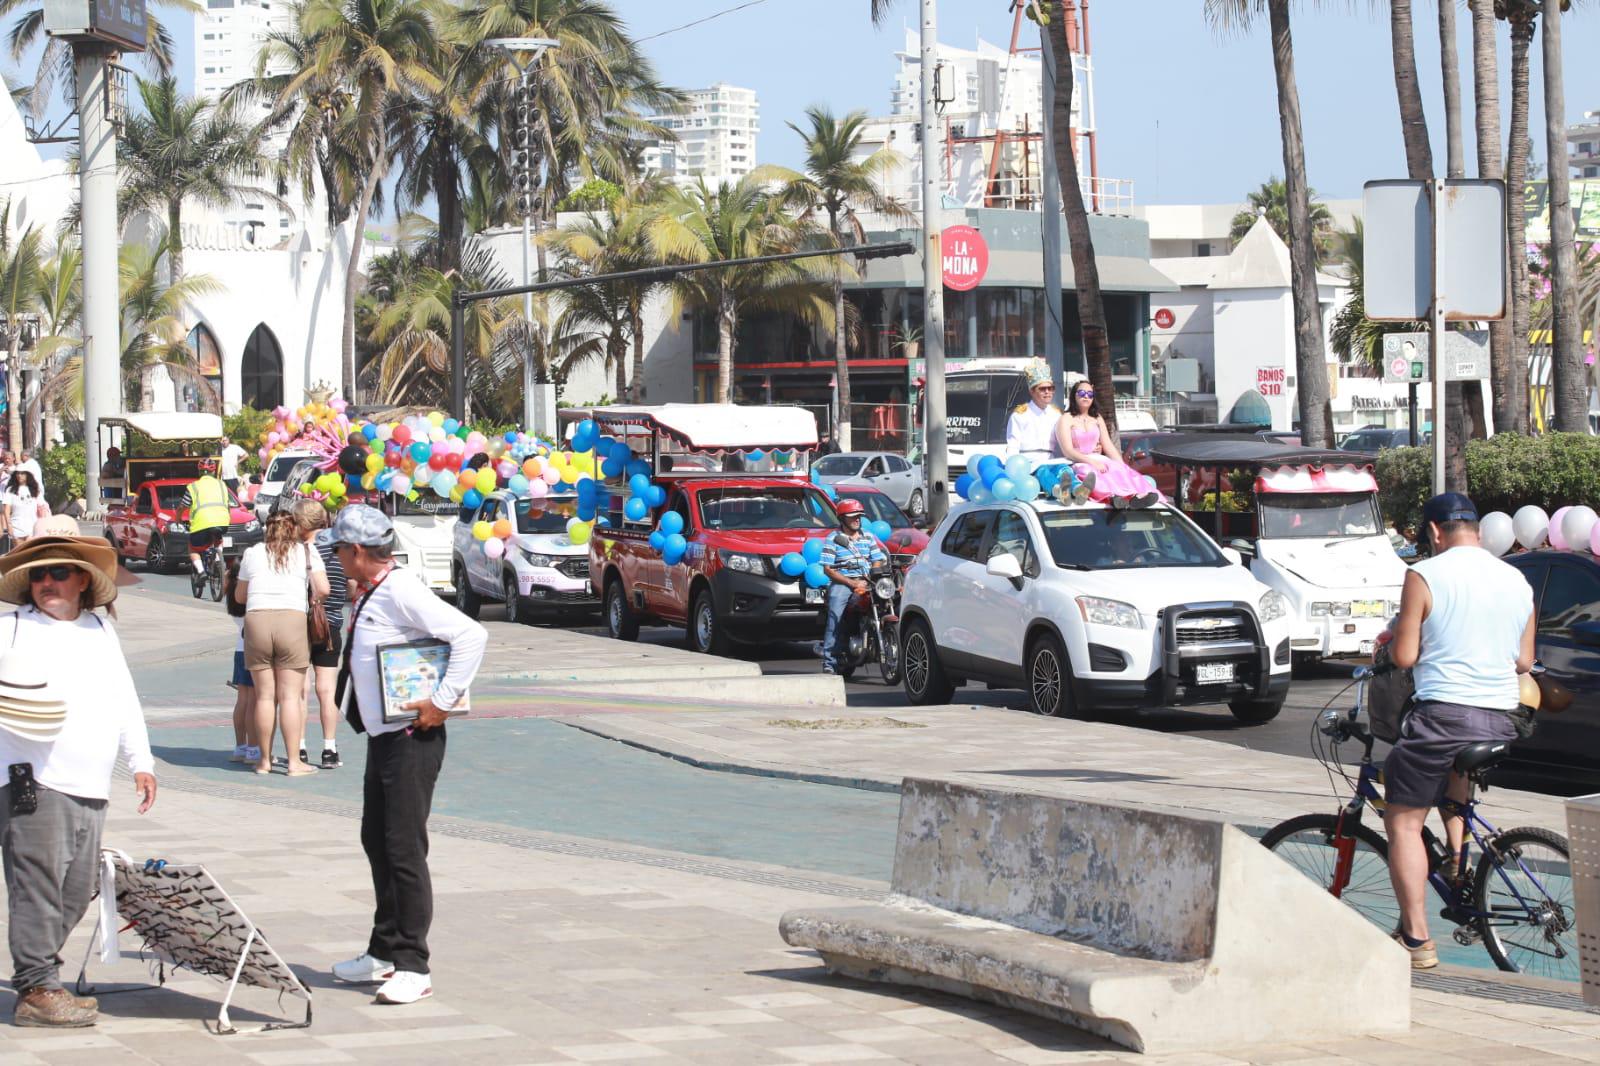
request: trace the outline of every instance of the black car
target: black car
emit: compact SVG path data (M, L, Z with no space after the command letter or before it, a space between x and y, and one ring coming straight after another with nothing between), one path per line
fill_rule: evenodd
M1600 563L1588 554L1547 550L1510 555L1506 561L1523 573L1533 588L1537 611L1536 654L1546 667L1548 676L1570 690L1575 699L1564 712L1539 714L1533 736L1514 745L1512 769L1538 773L1542 790L1556 791L1563 784L1589 788L1600 779Z
M1410 446L1410 430L1406 428L1398 428L1367 427L1352 432L1338 446L1340 450L1370 454L1376 454L1382 450ZM1420 433L1418 439L1419 445L1430 443L1432 434Z

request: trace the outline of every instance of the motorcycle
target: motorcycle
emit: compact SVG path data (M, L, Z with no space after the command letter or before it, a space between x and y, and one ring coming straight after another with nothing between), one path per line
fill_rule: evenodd
M846 636L837 669L839 674L847 679L860 667L876 662L886 685L893 686L900 682L901 661L898 631L901 584L900 575L893 566L874 567L867 580L867 591L853 594L841 620Z

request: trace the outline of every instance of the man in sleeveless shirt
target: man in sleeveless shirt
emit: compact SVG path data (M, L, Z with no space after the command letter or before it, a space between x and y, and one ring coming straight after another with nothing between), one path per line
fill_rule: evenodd
M1411 953L1413 969L1437 966L1435 943L1428 937L1426 905L1428 857L1421 833L1429 810L1446 798L1465 800L1469 782L1451 770L1456 754L1477 742L1515 739L1517 733L1507 714L1519 705L1519 674L1528 672L1534 663L1535 627L1532 590L1521 573L1480 546L1477 509L1466 495L1445 492L1426 501L1422 528L1432 549L1432 556L1414 565L1406 575L1392 651L1395 666L1414 669L1416 703L1384 765L1386 787L1384 820L1389 842L1390 871L1402 917L1394 938ZM1459 817L1444 816L1450 847L1459 855L1465 829Z

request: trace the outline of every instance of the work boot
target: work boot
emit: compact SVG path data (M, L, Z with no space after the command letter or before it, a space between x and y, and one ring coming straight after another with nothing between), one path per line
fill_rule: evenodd
M24 991L18 998L14 1013L14 1024L21 1027L78 1028L95 1025L97 1018L97 1009L86 1005L64 989L36 987Z

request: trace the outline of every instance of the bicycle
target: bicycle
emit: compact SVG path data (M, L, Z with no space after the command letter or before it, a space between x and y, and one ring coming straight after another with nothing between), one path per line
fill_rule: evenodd
M1576 981L1580 974L1568 842L1564 836L1543 828L1521 827L1501 832L1479 813L1477 795L1485 786L1485 774L1509 754L1510 741L1471 744L1455 757L1454 768L1470 779L1468 798L1463 804L1446 799L1441 807L1463 817L1470 840L1455 857L1426 825L1422 834L1429 857L1429 882L1444 905L1439 916L1455 925L1451 938L1464 947L1480 940L1499 969ZM1311 740L1320 763L1354 788L1350 799L1336 815L1306 814L1276 825L1261 842L1387 932L1399 928L1399 910L1389 876L1386 838L1361 820L1366 806L1382 812L1382 762L1373 759L1374 736L1358 719L1371 668L1356 669L1357 701L1346 714L1329 705L1317 718ZM1361 743L1363 752L1354 781L1336 755L1339 744L1351 740ZM1474 871L1469 856L1475 844L1481 859ZM1317 735L1331 738L1332 750L1325 749Z
M224 563L220 546L214 543L204 549L201 554L202 570L195 572L191 566L190 579L193 598L200 599L207 590L213 602L221 602L225 581Z

